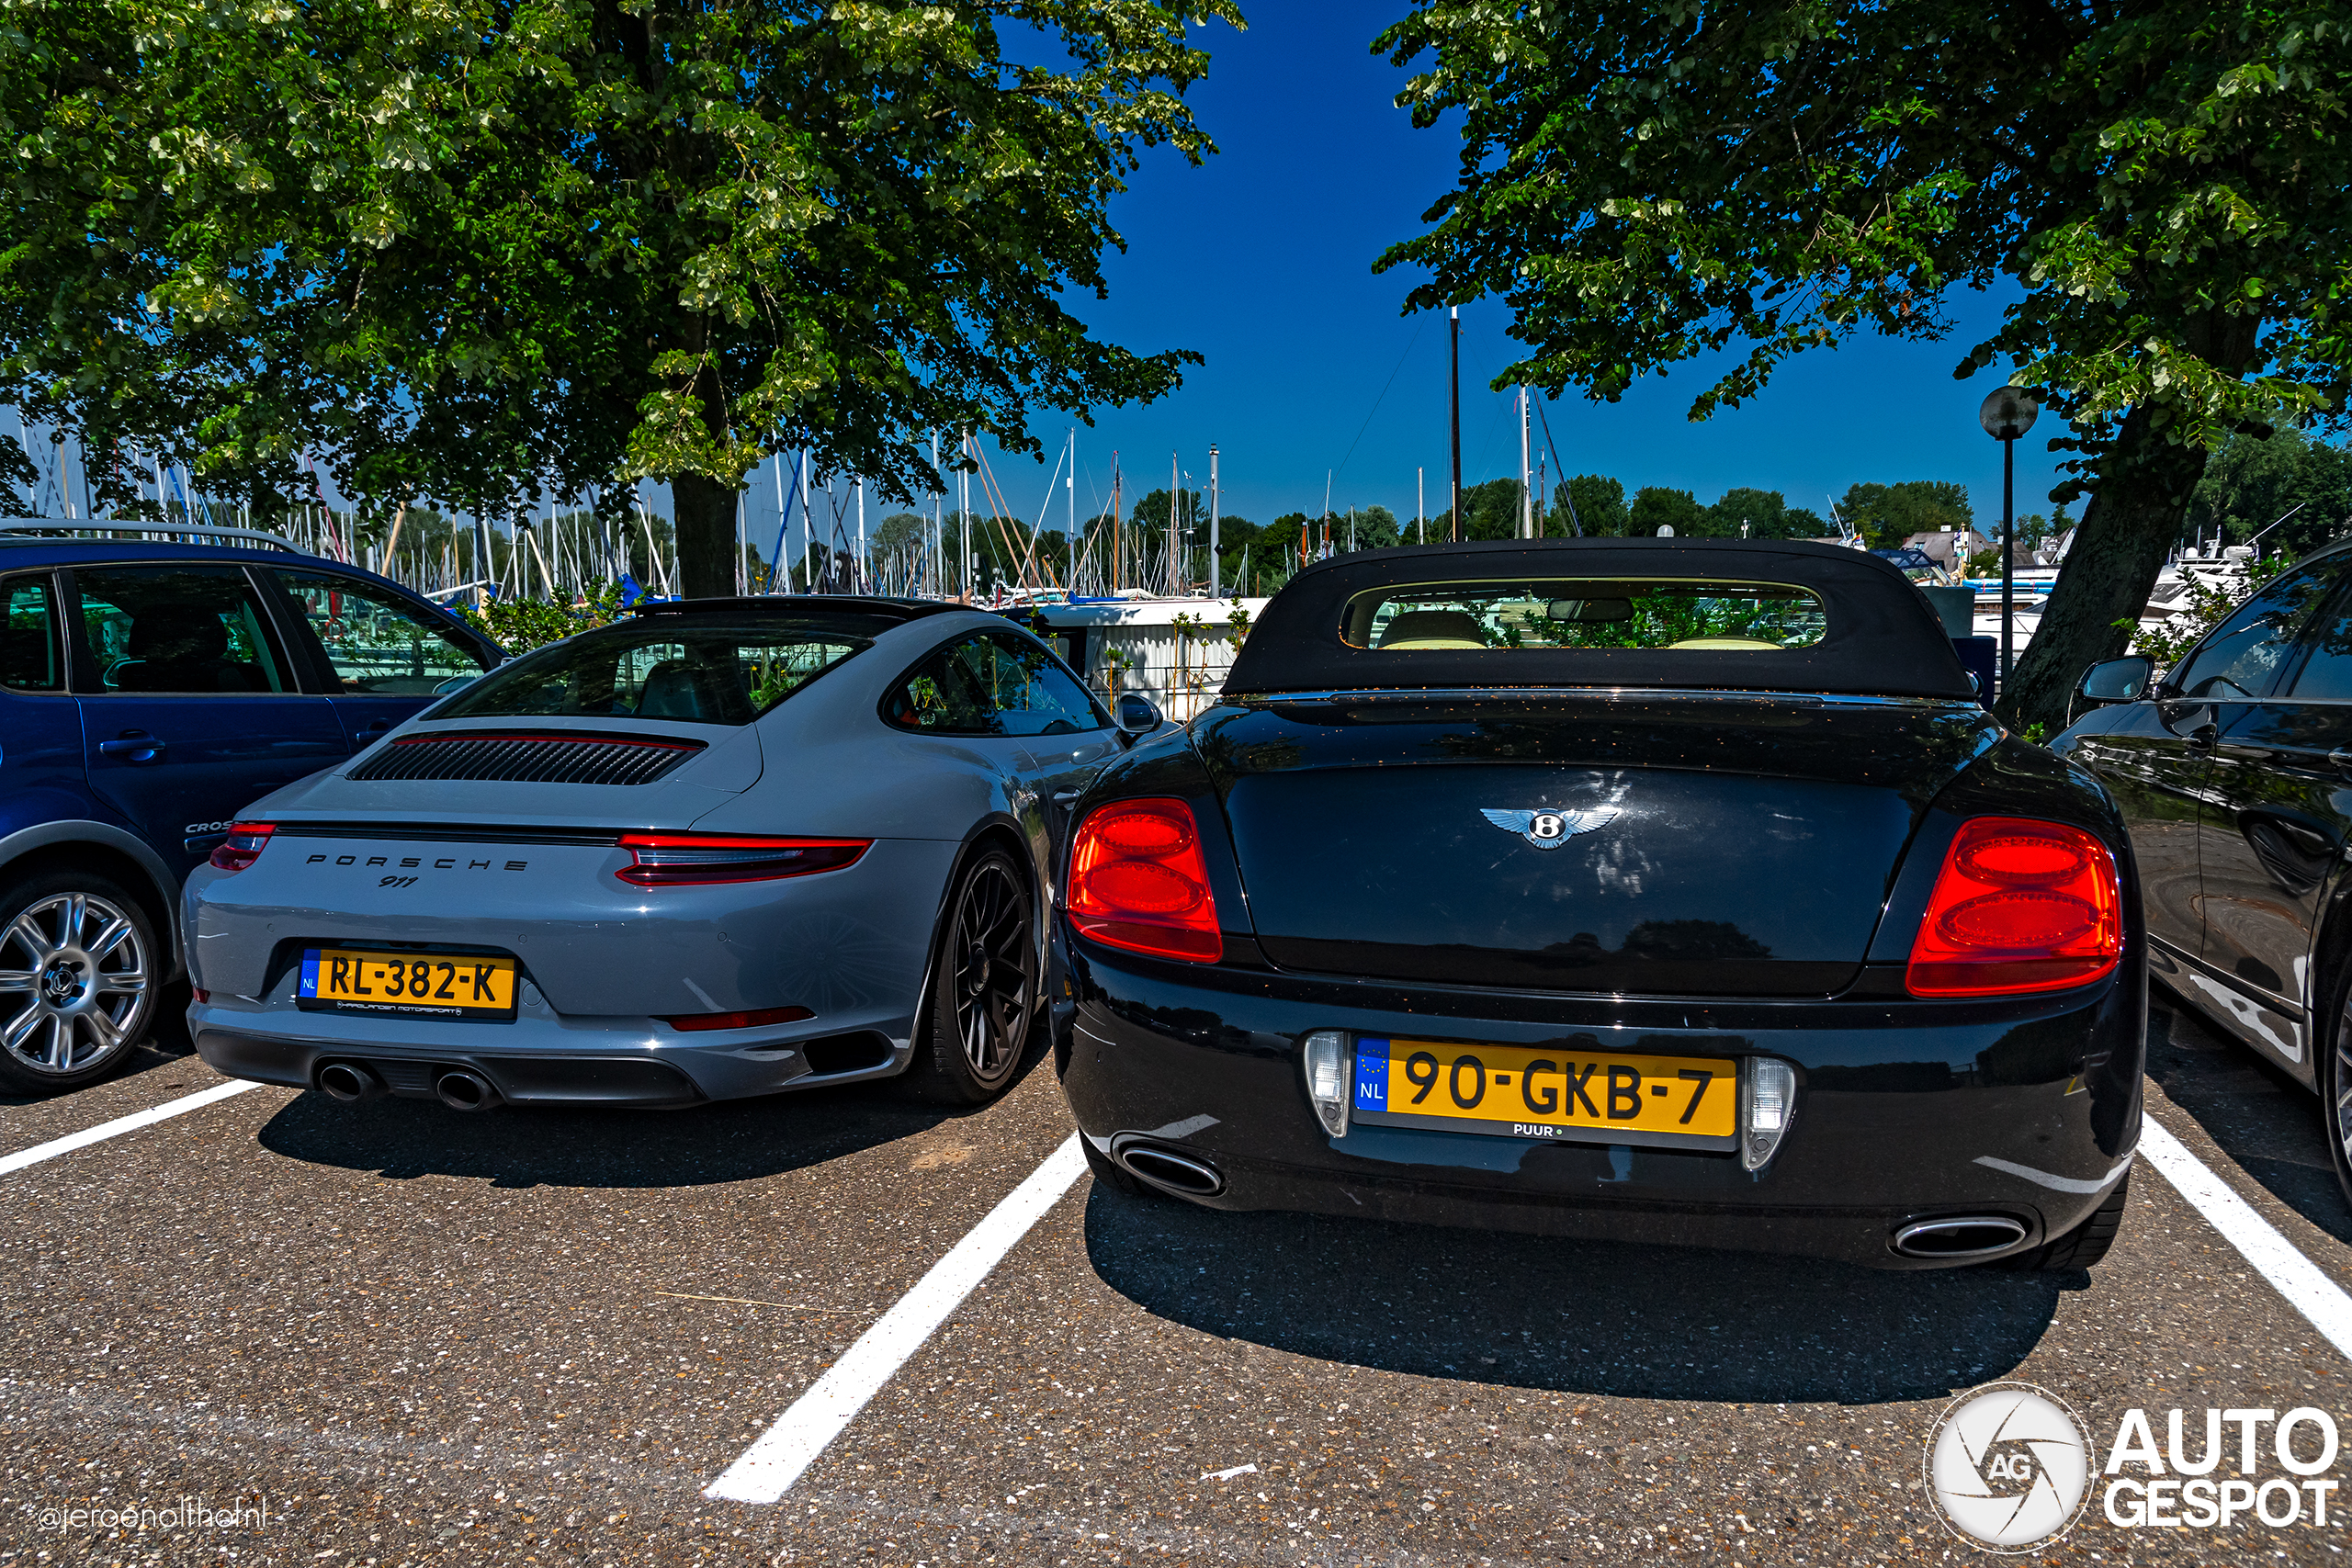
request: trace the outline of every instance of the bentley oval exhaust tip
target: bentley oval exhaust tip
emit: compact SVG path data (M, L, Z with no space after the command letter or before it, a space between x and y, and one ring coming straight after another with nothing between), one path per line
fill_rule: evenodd
M1212 1166L1188 1154L1148 1144L1128 1144L1119 1149L1115 1157L1128 1172L1157 1187L1187 1196L1201 1197L1213 1196L1224 1190L1223 1177Z
M1992 1256L2014 1247L2028 1235L2028 1226L2013 1217L2000 1215L1943 1216L1904 1225L1894 1234L1893 1247L1900 1255L1922 1258L1954 1259Z
M466 1070L452 1070L442 1074L435 1080L435 1091L444 1104L454 1111L476 1111L492 1109L500 1103L502 1098L494 1087L480 1075Z
M320 1068L317 1078L318 1088L334 1100L346 1104L356 1104L375 1099L386 1091L386 1087L377 1075L366 1067L349 1062L332 1062Z

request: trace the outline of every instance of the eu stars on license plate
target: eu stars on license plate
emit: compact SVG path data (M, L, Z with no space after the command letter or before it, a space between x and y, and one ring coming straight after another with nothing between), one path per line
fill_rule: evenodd
M517 966L515 959L486 955L320 948L305 950L296 994L298 1006L306 1010L331 1010L511 1020L515 1016Z
M1736 1146L1738 1066L1737 1059L1599 1051L1581 1040L1566 1047L1527 1048L1403 1039L1357 1038L1351 1116L1357 1122L1519 1137L1725 1150Z

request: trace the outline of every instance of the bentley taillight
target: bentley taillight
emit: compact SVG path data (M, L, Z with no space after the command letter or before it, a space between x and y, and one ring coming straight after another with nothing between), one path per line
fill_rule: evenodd
M1950 847L1910 954L1905 987L1920 997L1979 997L2065 989L2097 981L2114 971L2122 947L2121 897L2117 869L2109 850L2090 833L2071 826L2019 818L1981 818L1964 822Z
M266 846L274 831L274 824L264 822L233 822L224 841L214 849L209 858L209 864L214 868L230 873L239 872L252 865Z
M870 846L871 840L755 837L672 832L622 833L618 843L632 855L632 863L615 873L622 880L644 887L714 885L784 878L841 869L854 863Z
M1092 941L1146 954L1215 963L1223 953L1216 914L1193 815L1185 801L1170 798L1125 800L1094 809L1080 824L1072 845L1067 908L1077 931Z

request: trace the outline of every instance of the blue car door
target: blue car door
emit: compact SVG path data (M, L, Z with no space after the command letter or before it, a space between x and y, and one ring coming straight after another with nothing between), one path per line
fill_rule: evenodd
M237 814L250 802L349 755L343 729L326 697L300 691L282 639L245 568L232 563L178 563L79 568L68 574L74 613L68 616L74 695L79 707L88 782L182 876L210 852Z
M287 596L294 615L298 654L310 658L354 751L360 750L434 701L481 674L491 662L484 652L433 615L386 586L320 568L262 567Z
M49 821L89 817L80 717L68 689L53 574L45 570L0 577L0 835Z

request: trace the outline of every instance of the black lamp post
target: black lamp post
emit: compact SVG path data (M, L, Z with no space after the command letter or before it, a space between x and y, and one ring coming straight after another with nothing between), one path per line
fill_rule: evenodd
M2039 402L2030 389L2008 386L1990 393L1980 407L1980 423L1986 433L2004 445L2004 490L2001 553L2002 587L2000 692L2005 697L2013 666L2014 442L2028 433L2038 416Z

